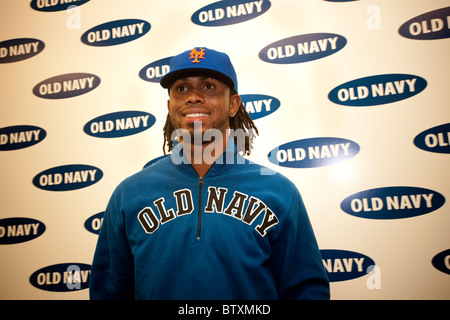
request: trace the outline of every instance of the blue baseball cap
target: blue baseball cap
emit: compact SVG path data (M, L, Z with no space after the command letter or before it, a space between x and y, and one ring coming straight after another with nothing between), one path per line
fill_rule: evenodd
M173 57L170 62L170 72L162 77L160 83L163 88L169 88L178 79L191 75L210 75L224 82L231 88L238 92L237 78L236 73L229 57L227 54L204 47L196 47Z

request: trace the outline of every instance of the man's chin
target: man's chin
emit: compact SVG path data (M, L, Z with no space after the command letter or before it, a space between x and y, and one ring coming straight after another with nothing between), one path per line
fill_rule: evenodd
M206 145L217 140L223 139L223 135L221 131L215 128L209 129L204 128L200 129L199 128L193 129L194 128L188 129L182 128L175 130L177 137L183 141L195 145Z

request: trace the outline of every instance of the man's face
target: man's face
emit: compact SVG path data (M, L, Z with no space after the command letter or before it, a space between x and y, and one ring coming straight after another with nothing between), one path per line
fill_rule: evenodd
M168 108L173 127L176 129L187 129L192 135L194 132L194 122L201 122L202 128L202 133L210 129L217 129L221 131L224 136L227 128L229 127L229 122L230 112L236 113L241 101L238 95L230 96L230 89L226 84L219 80L208 76L190 76L185 78L179 79L173 83L169 90Z

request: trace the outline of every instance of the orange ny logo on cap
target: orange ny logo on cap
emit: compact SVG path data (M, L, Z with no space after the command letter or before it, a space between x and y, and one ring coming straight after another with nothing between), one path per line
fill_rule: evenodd
M194 63L199 63L201 62L197 60L200 59L204 59L205 51L202 47L199 52L198 50L197 52L196 48L195 48L191 50L190 54L189 59L195 59L191 62Z

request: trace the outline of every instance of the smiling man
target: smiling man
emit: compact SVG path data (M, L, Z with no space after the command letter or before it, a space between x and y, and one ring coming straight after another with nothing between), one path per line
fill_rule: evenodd
M162 78L161 85L169 89L168 116L165 128L165 144L171 152L173 139L183 144L183 150L189 150L185 155L200 175L204 174L215 159L222 154L228 144L231 129L233 130L231 134L241 151L245 154L250 154L251 144L254 137L258 132L251 118L245 110L240 97L237 93L237 79L235 71L228 56L213 50L207 49L211 53L205 56L205 49L201 47L198 51L195 47L172 59L171 64L172 71Z
M194 48L172 58L169 73L161 79L161 85L169 91L167 120L164 129L164 150L171 152L122 182L113 193L106 210L91 270L90 294L92 299L227 299L329 299L329 285L315 237L302 199L295 185L282 175L245 159L241 154L250 154L255 127L238 94L237 77L233 66L227 54L206 48Z
M170 139L176 138L183 146L183 150L189 150L190 152L185 153L187 159L192 165L197 173L201 176L205 175L213 161L204 161L208 157L213 160L222 154L229 140L230 118L236 114L241 104L241 100L239 94L231 94L231 88L227 86L224 82L210 76L191 76L179 79L174 82L169 89L168 114L170 123L175 130L176 136ZM208 140L204 138L209 134L214 139ZM207 146L212 153L204 152Z

